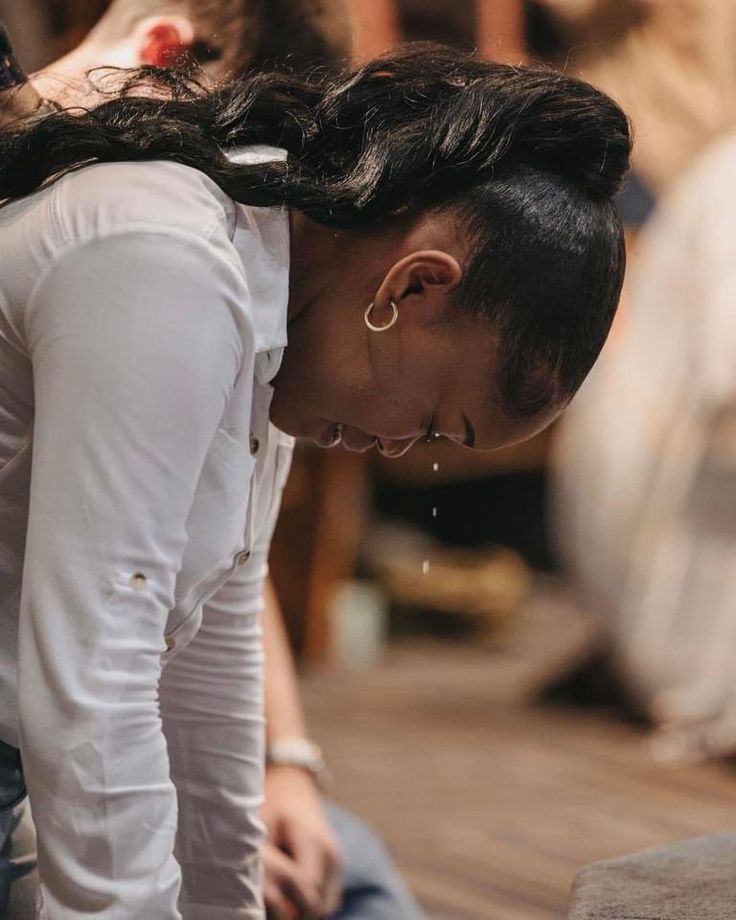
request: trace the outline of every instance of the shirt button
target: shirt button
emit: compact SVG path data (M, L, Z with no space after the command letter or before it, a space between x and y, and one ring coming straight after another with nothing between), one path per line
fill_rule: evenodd
M255 435L251 434L250 439L250 451L252 455L257 455L260 445L259 439Z
M146 576L140 573L136 573L131 576L130 581L130 585L136 590L141 590L146 587L147 581Z
M176 639L170 636L166 636L165 641L166 649L170 651L175 647L176 643Z
M238 566L244 565L250 559L251 553L250 551L244 551L240 553L236 558L236 562Z

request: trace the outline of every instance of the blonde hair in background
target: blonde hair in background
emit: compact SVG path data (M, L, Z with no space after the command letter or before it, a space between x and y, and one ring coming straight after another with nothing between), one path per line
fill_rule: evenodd
M545 5L563 30L572 51L564 63L566 71L582 76L615 98L632 119L635 129L634 167L655 192L662 192L707 144L733 123L736 104L736 4L731 0L544 0Z

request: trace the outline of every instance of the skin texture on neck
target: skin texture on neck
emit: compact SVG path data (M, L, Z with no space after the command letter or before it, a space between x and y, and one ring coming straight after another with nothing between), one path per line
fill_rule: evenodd
M292 210L289 214L290 232L290 273L288 318L289 324L297 319L313 300L320 295L328 283L330 266L335 264L348 248L347 238L338 231L323 226L312 221L299 211Z

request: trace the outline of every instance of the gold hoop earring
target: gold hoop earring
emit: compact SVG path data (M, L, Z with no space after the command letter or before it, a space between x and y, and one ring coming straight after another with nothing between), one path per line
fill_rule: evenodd
M382 326L378 326L372 323L369 318L370 314L374 307L375 303L371 302L365 311L364 318L366 325L372 332L384 332L391 328L397 321L399 313L398 307L395 301L391 299L390 304L392 311L392 316L388 323Z

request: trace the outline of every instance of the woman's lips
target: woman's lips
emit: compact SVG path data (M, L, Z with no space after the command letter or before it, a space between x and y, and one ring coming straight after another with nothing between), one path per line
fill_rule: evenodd
M360 429L338 423L334 423L326 426L320 434L314 439L320 447L329 449L341 444L347 450L353 452L365 452L375 446L382 455L388 458L394 458L402 456L412 445L418 439L407 439L400 442L391 442L385 443L381 438L368 434Z
M380 438L377 441L378 450L381 455L387 458L394 459L401 457L409 450L418 439L411 439L397 443L392 443L385 445Z
M353 452L364 452L372 448L377 441L375 437L366 433L359 429L342 425L342 446L346 449Z

